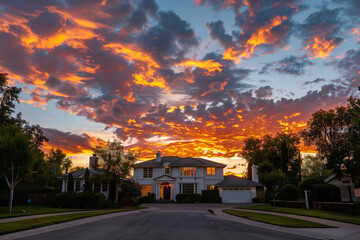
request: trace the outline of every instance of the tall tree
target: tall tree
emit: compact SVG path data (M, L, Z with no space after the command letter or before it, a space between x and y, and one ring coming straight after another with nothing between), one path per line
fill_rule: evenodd
M360 160L355 158L354 157L354 152L358 151L359 132L356 128L352 120L353 118L353 114L349 107L345 107L341 106L327 111L321 109L314 113L307 124L307 128L301 133L306 145L312 145L316 146L317 150L323 159L326 159L327 163L327 168L339 173L343 171L347 172L351 174L356 174L356 166Z
M62 167L61 165L62 170L65 170L65 173L68 174L68 170L72 167L73 163L71 158L70 157L66 157L63 161L62 163Z
M4 178L10 189L9 212L12 212L12 200L15 186L28 174L25 173L34 173L33 169L31 169L35 159L38 159L35 168L43 170L42 163L43 152L41 151L41 147L44 141L49 141L44 135L39 125L31 125L21 117L21 113L18 113L15 117L11 115L15 112L15 102L19 103L19 95L22 89L15 86L9 86L8 81L7 74L3 73L0 73L0 125L1 131L0 136L1 140L0 145L0 173ZM43 174L44 177L47 174Z
M9 213L13 212L12 211L12 206L14 190L17 184L23 179L25 175L32 171L32 166L36 160L39 152L35 144L33 144L31 136L23 132L21 128L15 125L6 125L0 127L0 174L5 180L10 190L9 205Z
M98 158L98 167L106 172L107 175L111 177L110 187L109 198L115 201L117 200L118 186L124 179L130 176L132 166L135 162L138 155L131 151L125 151L121 143L117 141L109 142L105 145L99 145L93 148L94 153Z
M49 151L49 152L46 157L46 159L50 167L52 173L56 176L61 174L61 166L62 166L64 161L66 158L66 154L59 148L51 148Z
M290 181L295 184L300 180L300 170L301 166L300 151L299 147L300 139L298 135L294 133L279 133L275 136L267 135L261 138L255 138L251 137L245 140L245 145L242 150L242 155L248 162L248 178L251 179L251 167L253 164L258 165L264 162L268 162L272 164L275 170L279 170L288 176Z
M48 138L45 137L42 130L39 125L31 125L26 121L22 119L21 113L18 113L15 117L11 115L15 112L15 102L19 103L19 95L22 89L15 86L9 86L8 83L7 73L0 73L0 126L8 124L13 124L18 126L22 128L22 130L32 136L32 142L39 148L41 147L44 141L48 141Z

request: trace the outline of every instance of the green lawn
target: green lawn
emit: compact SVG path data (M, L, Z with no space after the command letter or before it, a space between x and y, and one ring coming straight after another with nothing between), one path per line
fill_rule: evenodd
M52 216L37 218L23 220L3 223L0 223L0 235L2 235L14 232L26 230L55 224L86 218L101 215L119 212L137 210L145 208L143 207L132 207L134 208L118 209L101 210L93 212L73 213L66 214L62 215Z
M269 205L257 205L259 206L239 207L236 209L242 209L257 210L275 212L292 214L306 216L319 218L337 221L354 224L360 225L360 216L358 215L345 214L341 213L325 211L309 209L309 210L305 209L293 208L274 207Z
M8 214L8 207L6 206L0 206L0 218L4 218L15 217L31 215L45 214L54 213L66 212L81 211L86 211L86 209L70 209L58 208L54 208L43 206L14 206L13 209L12 214Z
M236 216L241 217L252 220L270 224L291 228L333 228L333 226L330 226L304 220L287 217L274 215L270 214L258 213L246 211L227 209L226 209L222 212L227 213Z

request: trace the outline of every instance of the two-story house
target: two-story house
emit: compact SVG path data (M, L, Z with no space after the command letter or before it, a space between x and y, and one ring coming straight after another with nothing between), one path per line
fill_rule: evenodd
M256 197L256 187L262 186L261 184L245 179L234 176L223 176L223 170L226 165L200 158L169 156L161 157L161 153L158 152L155 159L139 163L134 165L134 181L141 186L142 192L142 196L146 196L154 192L157 200L175 200L176 195L180 193L188 194L195 193L201 194L201 190L209 190L218 187L220 194L224 202L252 202L252 198Z

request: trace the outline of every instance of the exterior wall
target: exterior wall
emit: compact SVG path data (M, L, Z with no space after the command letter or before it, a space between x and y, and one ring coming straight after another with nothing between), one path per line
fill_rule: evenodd
M83 192L85 188L85 180L82 178L74 178L73 191L74 192ZM103 191L103 184L101 184L99 193L103 194L106 198L107 200L109 196L109 184L107 184L107 191ZM61 192L67 192L68 180L67 178L64 178L62 184L62 188ZM80 181L80 191L75 191L76 189L76 181Z
M360 198L355 197L354 188L354 183L352 180L351 176L345 176L340 179L336 178L335 178L328 182L328 183L336 186L340 191L341 201L346 202L350 201L351 200L349 194L349 187L350 189L352 201L360 201Z
M180 193L180 184L185 183L197 183L197 193L201 194L201 190L206 190L208 185L214 185L223 180L224 179L223 174L223 168L215 168L215 175L206 175L206 167L196 167L196 176L180 176L180 167L170 167L170 176L177 179L174 182L173 189L174 192L173 197L174 200L176 195ZM152 185L152 189L153 193L157 193L156 184L153 179L161 176L165 174L164 170L165 168L161 168L155 167L157 168L153 168L153 174L152 178L143 178L143 168L134 168L134 181L140 185ZM157 194L157 199L159 199L160 194Z

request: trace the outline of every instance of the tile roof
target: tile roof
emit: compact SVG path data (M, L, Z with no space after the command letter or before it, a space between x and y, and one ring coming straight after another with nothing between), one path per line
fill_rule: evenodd
M212 161L201 158L197 158L187 157L183 158L176 156L163 156L165 157L161 157L161 162L156 162L156 159L154 159L135 164L134 166L135 168L144 167L161 167L165 166L163 164L167 162L170 163L166 166L179 167L202 167L200 166L207 167L222 167L222 168L226 167L226 165Z
M264 186L261 184L244 178L242 178L232 175L228 175L230 176L224 176L224 180L216 184L215 186L220 187L241 187Z

